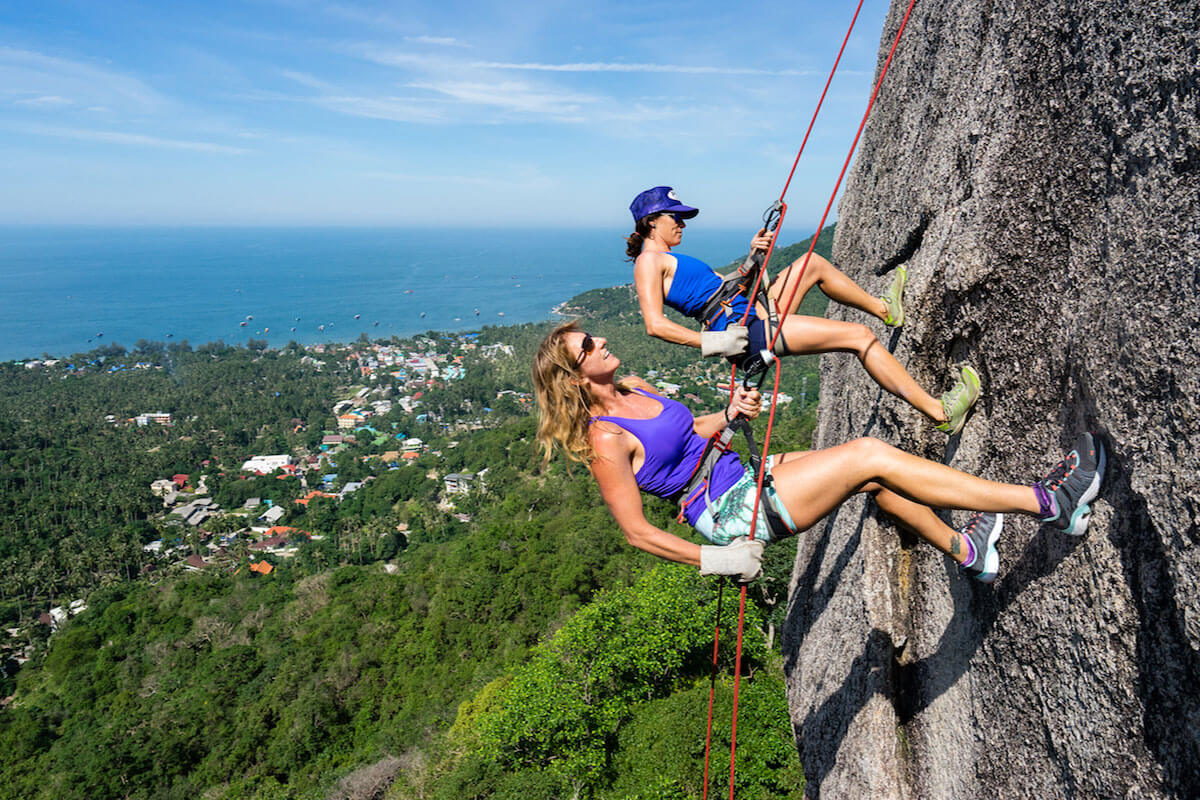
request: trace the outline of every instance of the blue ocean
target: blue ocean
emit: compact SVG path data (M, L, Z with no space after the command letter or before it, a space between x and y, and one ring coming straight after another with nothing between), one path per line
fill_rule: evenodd
M624 230L440 230L317 228L176 228L0 227L0 361L72 354L115 342L131 349L138 340L243 343L252 337L280 347L292 339L303 344L408 335L430 330L460 331L549 319L555 306L588 289L630 283L633 269L624 258ZM721 267L745 253L752 231L709 230L690 229L681 250Z

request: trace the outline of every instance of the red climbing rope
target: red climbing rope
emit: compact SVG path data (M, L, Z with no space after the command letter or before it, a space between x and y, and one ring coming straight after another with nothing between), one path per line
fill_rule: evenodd
M908 6L875 85L863 116L832 193L801 266L800 271L785 303L776 306L779 310L790 308L833 204L837 195L877 96L915 4L916 0L909 0ZM734 800L735 794L737 731L741 660L742 652L747 588L744 583L740 589L739 611L734 669L734 680L731 734L729 792L729 800ZM757 510L760 506L765 473L771 440L780 380L780 364L776 362L773 392L761 456L762 460L757 477L754 505L755 512L751 517L749 539L754 539L758 515ZM756 279L754 288L747 298L752 302L765 272L786 210L786 205L783 201L799 159L799 153L779 199L780 216L763 261L763 267ZM776 326L767 348L772 352L781 330L782 319L780 325ZM705 779L704 795L707 799L708 753L706 748ZM793 265L789 265L782 275L785 284ZM746 313L743 317L743 324L748 316L750 303L748 301ZM710 716L712 702L710 694ZM855 19L859 15L856 8ZM838 60L842 57L839 50ZM714 665L716 657L714 648ZM809 131L813 128L810 122ZM804 141L809 137L807 132ZM826 92L829 84L827 80Z
M763 267L758 274L748 299L756 296L786 213L786 205L783 201L824 101L862 7L863 0L859 1L813 113L790 171L780 195L779 214L767 252L763 255ZM708 799L712 723L718 660L723 583L718 593L717 618L714 633L713 663L711 673L704 764L703 800ZM740 674L745 596L745 586L741 591L737 645L737 661L733 716L733 735L736 742L737 691ZM775 392L769 417L774 418L774 398L778 393L778 373L777 369ZM731 767L730 788L732 797L733 785L733 753L731 747ZM740 323L744 325L748 316L751 305L749 301ZM736 375L736 365L731 378L730 392L732 396ZM753 539L754 529L753 522L749 538ZM762 474L760 469L758 482L761 488Z
M704 770L704 788L703 795L706 799L709 783L709 773L711 742L716 679L718 666L719 642L721 611L723 596L724 582L718 586L718 599L716 609L716 616L717 620L714 636L712 668L710 678L710 694L708 706L708 716L706 730L706 736Z

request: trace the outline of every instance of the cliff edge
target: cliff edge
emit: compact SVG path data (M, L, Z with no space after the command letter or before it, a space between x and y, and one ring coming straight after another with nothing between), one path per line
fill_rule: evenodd
M1097 430L1111 449L1106 482L1085 538L1068 538L1025 517L1008 516L997 583L988 587L960 576L946 557L901 531L870 502L857 498L801 537L783 643L794 728L812 797L1192 797L1200 795L1200 146L1200 2L1084 0L1031 3L919 0L872 114L839 210L834 260L865 287L879 293L899 264L908 266L907 325L893 334L855 310L831 306L830 316L872 324L886 347L935 395L948 388L952 366L970 362L983 378L985 395L960 436L949 441L903 402L879 390L851 355L823 356L818 447L869 435L991 479L1029 483L1059 460L1080 430ZM907 4L894 3L882 37L881 65ZM969 515L948 512L955 527Z

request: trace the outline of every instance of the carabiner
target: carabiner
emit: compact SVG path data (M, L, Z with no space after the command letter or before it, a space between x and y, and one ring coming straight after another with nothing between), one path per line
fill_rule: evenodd
M772 204L763 214L764 229L769 233L773 233L782 218L782 214L786 209L786 204L781 200L776 200Z
M776 356L768 349L763 349L744 358L738 367L744 372L743 383L743 388L747 390L754 389L760 389L771 366L776 360ZM758 378L752 387L750 382L753 378Z

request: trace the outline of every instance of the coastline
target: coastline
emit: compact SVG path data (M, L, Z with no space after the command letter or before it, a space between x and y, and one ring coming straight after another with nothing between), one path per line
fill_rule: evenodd
M485 327L505 328L550 321L556 317L565 318L572 316L570 310L574 301L580 296L594 289L587 289L552 306L547 315L541 319L507 320L497 323L448 329L431 328L410 333L391 332L387 335L368 336L372 342L390 339L394 336L401 339L412 338L428 332L447 336L477 334ZM129 345L114 339L104 341L98 340L88 342L94 346L88 350L75 351L68 353L52 353L45 350L41 355L6 359L0 359L0 364L20 365L48 361L59 361L85 355L117 345L125 348L129 354L137 344ZM221 343L234 347L247 347L249 342L230 342L220 338L194 343L185 337L160 343L166 347L186 341L190 347L195 348ZM319 340L298 342L307 349L316 346L332 347L352 344L359 336L355 335L349 338L336 337ZM287 343L268 345L267 350L281 350ZM594 287L599 289L617 287Z
M628 264L611 251L611 233L601 230L522 231L466 230L450 241L415 230L252 229L198 230L52 228L14 231L0 229L0 282L10 289L0 296L0 362L88 352L115 343L132 350L141 342L245 345L251 339L277 349L294 341L301 345L369 338L409 337L428 331L465 332L496 324L511 325L558 319L571 313L572 298L591 290L629 282ZM742 235L725 231L697 231L689 237L690 251L720 264L742 247ZM572 252L570 267L563 266L562 252Z

